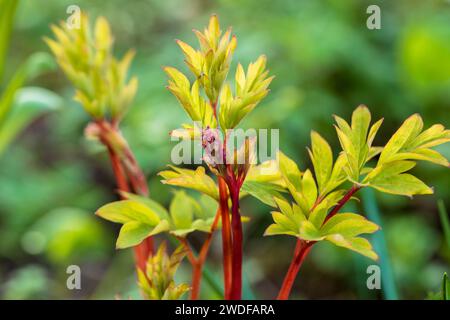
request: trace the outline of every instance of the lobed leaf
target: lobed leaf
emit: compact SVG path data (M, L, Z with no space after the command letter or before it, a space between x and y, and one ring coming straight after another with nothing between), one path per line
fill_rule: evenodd
M333 156L331 148L325 139L320 136L317 132L313 131L311 133L311 145L312 150L308 150L313 165L319 191L321 195L325 189L331 175L333 163Z
M308 220L312 222L317 228L321 228L330 209L335 206L340 199L341 199L345 192L344 190L337 190L330 193L311 209L308 218Z
M369 185L370 186L378 190L383 192L392 194L409 196L418 195L433 194L433 190L424 183L421 180L410 174L401 174L394 176L390 176L378 177L372 180Z
M103 206L97 210L96 214L106 220L118 223L124 224L131 221L138 221L154 227L160 222L159 216L152 210L150 208L139 202L131 200L123 200L110 203Z
M370 127L371 117L370 112L366 106L360 105L353 113L351 126L344 120L342 118L335 116L335 119L337 124L336 129L340 143L346 158L347 162L346 166L343 168L347 173L349 180L355 183L359 183L361 172L368 161L380 152L380 149L372 147L373 141L384 119L379 120Z
M366 184L380 191L393 194L411 196L417 194L432 194L433 190L427 186L420 180L412 175L404 173L415 167L415 162L411 161L394 161L384 164L379 165L368 174L364 180Z
M284 184L283 180L278 164L276 160L268 160L258 165L252 166L249 170L246 177L246 181L268 182L282 186Z
M401 160L418 160L427 161L445 166L450 166L448 160L435 150L430 149L430 148L450 141L450 130L446 130L442 125L438 124L432 126L428 129L422 132L423 125L423 121L419 114L414 114L405 121L388 142L382 152L378 163L381 165L391 162Z
M116 249L122 249L127 248L138 245L140 243L151 234L154 228L153 226L143 223L139 221L130 221L123 224L121 229L116 243Z
M185 169L178 168L174 166L168 166L173 170L164 170L158 174L164 178L161 182L165 184L173 185L191 189L196 190L205 194L211 197L216 200L220 199L219 198L218 187L212 178L206 175L204 167L199 167L195 170Z
M221 92L219 102L220 100L219 120L220 124L223 129L232 129L236 127L248 113L250 113L256 106L268 93L268 87L273 79L273 77L268 77L268 71L265 70L267 58L263 54L255 62L250 64L246 73L245 74L242 65L238 65L235 78L236 84L236 89L235 96L233 96L230 85L226 83Z
M378 256L373 250L372 246L368 240L363 238L358 237L352 238L345 238L339 234L334 234L326 237L325 239L330 242L338 246L346 248L356 252L369 258L373 260L378 260Z
M177 98L193 122L201 122L202 126L205 127L215 128L217 125L214 115L213 107L203 98L200 92L200 83L198 80L193 83L192 88L187 77L183 73L172 67L165 67L164 70L170 78L168 88Z
M291 206L285 199L276 197L274 200L281 212L272 212L272 216L275 223L269 226L265 231L264 235L286 234L288 235L297 236L299 227L302 222L307 220L304 214L298 205L294 204Z
M165 208L160 204L154 200L150 198L123 191L119 191L120 195L125 198L131 200L142 203L143 204L148 207L155 213L156 213L161 220L166 220L169 218L169 214Z
M324 235L335 234L339 234L346 238L352 238L362 234L373 233L380 229L375 223L371 222L362 216L357 214L351 213L339 213L330 218L323 226L321 229L321 233Z
M422 119L418 114L414 114L406 120L402 125L391 138L386 145L383 150L380 156L379 163L382 164L390 161L392 157L406 146L415 138L418 136L423 127L423 123Z
M321 233L320 231L311 221L305 220L300 223L300 226L297 237L304 240L309 241L320 241L324 239L324 237Z
M296 163L280 151L277 154L277 161L279 165L280 172L282 177L291 193L301 189L301 181L302 173L299 169Z
M308 208L312 208L316 201L318 193L316 184L314 179L310 170L309 169L304 172L304 173L302 177L301 184L301 191L302 197L305 202L305 203Z
M185 192L181 191L176 192L170 204L170 213L173 224L176 229L187 229L191 227L193 221L194 215L194 207L195 203L194 203L192 198L188 197Z
M286 192L285 189L275 184L266 182L250 181L246 179L241 188L241 192L247 193L256 198L262 202L272 207L276 206L274 199L274 197L281 197L281 193Z

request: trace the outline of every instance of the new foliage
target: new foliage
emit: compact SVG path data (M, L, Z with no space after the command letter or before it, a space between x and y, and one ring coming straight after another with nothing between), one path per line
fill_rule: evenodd
M221 31L217 16L212 16L204 32L193 30L199 42L198 49L178 40L191 77L172 67L164 67L169 79L167 88L173 93L192 122L172 131L171 136L201 142L203 150L203 159L212 176L201 165L192 170L173 166L159 173L164 184L187 189L200 193L194 196L184 191L176 190L168 209L149 197L145 180L117 126L131 103L137 89L137 80L133 77L127 81L127 72L133 56L132 50L119 60L112 56L112 36L105 18L98 18L93 31L89 28L87 16L83 15L80 30L68 30L64 24L52 28L57 40L46 40L61 67L77 89L75 98L95 120L88 132L99 139L109 150L122 200L107 204L98 209L97 216L122 225L116 244L117 248L140 247L152 236L163 233L180 241L180 246L169 258L164 242L153 255L150 250L143 260L138 258L138 281L145 299L179 299L189 288L186 284L176 285L173 280L174 273L185 255L192 266L191 299L199 299L202 271L215 229L221 228L224 281L224 298L229 299L241 299L242 285L243 233L240 199L248 194L275 208L272 213L273 223L265 230L265 235L288 235L298 239L294 256L280 291L278 299L287 299L302 262L313 245L321 241L327 241L375 260L377 256L365 235L376 232L379 227L359 213L341 211L343 207L361 188L368 187L390 194L407 196L431 194L434 190L410 172L418 161L426 161L448 167L450 163L441 154L431 148L450 141L450 131L438 124L424 130L422 118L416 114L407 119L384 146L375 146L374 141L384 119L373 122L368 107L360 106L354 111L350 123L337 116L335 128L341 147L340 152L334 154L328 142L317 132L311 132L311 145L308 151L313 168L303 171L282 152L278 152L277 158L257 165L254 152L255 141L246 137L239 148L230 150L227 141L231 133L269 92L268 88L273 78L266 69L266 58L263 54L245 69L239 62L234 73L234 87L227 81L237 41L230 29ZM188 241L188 235L200 231L204 236L204 241L197 255Z

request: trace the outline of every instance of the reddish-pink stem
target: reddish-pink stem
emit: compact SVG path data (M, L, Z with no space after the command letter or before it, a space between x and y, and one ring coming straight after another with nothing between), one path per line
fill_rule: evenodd
M225 299L230 299L230 293L232 282L231 273L232 275L232 246L231 229L229 213L227 185L225 181L222 177L219 177L219 188L220 206L222 225L222 239L223 261L224 283L224 295Z
M296 247L294 251L294 255L278 295L277 300L284 300L288 299L293 285L302 264L312 247L316 242L314 241L307 242L298 238L297 242ZM351 198L361 187L359 186L353 185L330 212L325 219L324 223L332 217L339 212L339 211Z
M242 293L242 270L243 248L243 234L241 218L239 211L239 187L237 186L231 190L230 190L232 202L232 227L233 243L232 266L232 283L230 295L230 300L240 300Z
M277 300L288 300L293 285L300 268L305 258L309 252L312 246L312 243L307 243L304 241L299 239L297 242L293 259L290 265L278 295Z
M128 192L133 191L138 194L145 196L148 196L148 186L145 177L133 155L131 150L127 147L125 149L125 159L122 159L113 147L111 142L108 138L111 132L118 132L118 128L116 123L109 123L104 120L97 120L97 124L100 130L100 141L107 147L115 177L117 182L117 186L120 191ZM136 266L145 273L146 265L148 257L153 251L153 241L152 237L148 237L138 245L134 247ZM131 189L128 183L128 181L131 185Z
M341 199L338 203L330 212L327 216L324 221L324 223L326 222L332 217L339 212L340 209L345 205L347 201L349 201L354 194L359 190L361 189L361 186L353 185L351 189L349 189L345 195Z
M195 300L199 299L200 293L202 274L204 264L210 247L211 241L219 220L220 216L220 208L216 213L215 218L211 227L210 233L208 233L207 237L201 248L197 258L192 266L193 269L192 274L192 283L191 300Z

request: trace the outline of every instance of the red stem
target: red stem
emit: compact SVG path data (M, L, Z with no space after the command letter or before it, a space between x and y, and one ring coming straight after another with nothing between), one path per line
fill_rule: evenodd
M108 152L115 177L118 189L125 192L129 192L129 188L126 176L123 168L121 164L119 156L115 153L111 147L107 146Z
M216 214L215 219L211 227L211 230L201 248L197 259L195 264L192 265L193 269L192 274L192 283L191 300L197 300L199 297L201 285L202 273L203 267L210 247L211 241L219 220L220 214L220 207Z
M289 296L297 275L302 264L305 258L309 252L312 246L312 243L307 243L304 241L299 239L297 242L293 259L290 265L278 295L277 300L287 300Z
M153 243L153 239L152 237L148 237L145 239L138 245L133 248L134 249L136 265L140 270L145 272L148 259L148 257L152 254L154 245Z
M191 297L191 300L197 300L199 297L201 285L202 273L203 268L210 246L213 235L217 227L218 222L220 217L220 208L216 214L215 218L211 226L210 232L208 234L203 244L197 257L195 256L194 252L189 244L188 240L184 237L177 237L179 241L183 244L187 251L187 257L192 267Z
M308 254L313 245L317 242L313 241L309 241L309 242L299 239L298 238L293 258L290 265L277 298L279 300L284 300L288 299L292 288L302 263ZM353 185L330 212L324 220L324 223L332 217L339 212L339 211L351 198L361 187L359 186ZM318 203L314 204L317 205Z
M124 165L130 180L130 184L131 184L136 193L144 196L148 196L149 192L147 182L144 174L140 168L131 150L127 148L125 151L125 159L123 159Z
M240 215L239 210L239 187L237 186L230 190L232 202L232 233L233 241L232 264L232 283L230 295L230 300L240 300L242 295L242 271L243 249L243 235L242 224Z
M232 282L231 273L232 275L232 246L231 229L229 212L228 199L228 188L224 178L219 176L218 180L219 186L220 207L222 224L222 239L223 261L224 283L224 289L225 291L224 296L226 300L230 299L230 294Z
M134 192L144 196L148 196L148 186L145 177L140 168L131 151L127 146L125 149L125 159L121 159L113 147L111 142L108 138L110 135L111 130L118 133L118 129L116 124L110 124L103 120L100 120L96 122L100 130L100 141L107 147L117 184L118 190L126 192L130 192L129 181ZM136 266L145 273L146 265L148 258L153 252L153 237L149 237L138 245L134 247Z
M144 175L137 162L133 154L129 148L125 148L125 159L122 160L124 164L126 172L133 190L137 194L148 197L149 193L147 182ZM147 262L149 256L153 254L154 250L154 244L153 237L150 236L145 239L138 245L134 247L135 256L137 265L141 270L145 271Z
M226 300L232 299L231 295L233 283L233 265L235 248L234 245L234 230L232 236L232 227L230 221L230 210L228 205L229 191L227 184L224 177L220 176L218 177L219 187L219 202L222 224L222 244L223 268L224 296ZM213 111L214 117L219 124L219 120L217 116L217 101L209 101ZM225 135L222 148L224 164L226 164L227 144ZM233 224L236 224L235 219L233 219ZM241 230L241 238L242 236L242 228ZM239 207L238 212L239 214ZM240 223L240 216L239 221Z
M359 190L362 188L361 186L353 185L351 189L349 189L345 195L341 199L338 203L330 212L325 219L324 222L325 223L332 217L339 212L340 209L344 206L346 202L350 200L353 195Z

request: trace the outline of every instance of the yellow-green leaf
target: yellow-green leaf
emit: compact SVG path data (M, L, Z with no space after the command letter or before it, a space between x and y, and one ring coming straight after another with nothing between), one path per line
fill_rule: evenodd
M367 107L362 105L355 110L352 115L352 142L355 147L357 151L357 159L359 167L361 167L365 161L367 154L368 150L367 141L367 137L370 123L371 119L371 115Z
M382 179L376 179L371 181L370 186L380 191L387 193L401 195L409 196L418 195L433 194L433 190L420 180L414 176L410 174L401 174L396 176L386 177Z
M412 140L418 136L423 127L423 123L422 119L419 114L414 114L406 120L391 138L386 145L383 150L380 156L379 163L382 164L390 161L392 157L404 147L408 142Z
M297 165L294 161L289 158L283 153L280 150L277 154L277 159L279 166L281 174L291 192L301 189L301 180L302 174Z
M317 189L316 184L312 175L311 171L309 169L304 172L301 182L301 192L308 207L310 208L315 204L317 197Z
M273 199L275 197L280 197L282 192L285 192L285 189L275 184L268 182L262 182L246 180L242 186L241 191L247 193L256 198L262 202L270 206L274 207L276 204Z
M403 173L411 169L415 166L415 162L411 161L394 161L379 165L368 174L364 180L364 183L380 191L393 194L410 196L424 194L432 194L433 190L416 177L410 174Z
M319 193L322 194L329 180L332 171L333 161L333 156L331 148L325 139L320 136L317 132L313 131L311 133L311 141L312 149L309 153L314 167L315 176L318 184Z
M163 241L156 253L150 256L147 261L145 273L138 269L138 279L139 285L146 299L157 300L166 300L179 299L185 292L189 290L189 286L184 284L176 285L174 280L174 276L182 260L186 254L186 248L182 245L175 250L170 257L167 253L167 246Z
M142 196L127 192L119 191L120 195L127 199L142 203L143 204L148 207L155 213L159 216L160 219L164 220L168 220L169 218L169 214L165 208L162 205L155 201L147 197Z
M369 183L375 179L380 180L384 179L387 177L391 177L405 172L413 168L416 164L412 161L395 161L384 165L377 165L377 167L371 171L369 173L364 180L364 183Z
M281 235L287 235L296 236L298 232L290 230L286 229L280 225L276 224L272 224L265 230L264 235L264 236Z
M326 237L325 239L329 241L338 246L346 248L352 250L369 258L373 260L378 260L378 256L373 250L370 242L366 239L358 237L352 238L345 238L339 234L334 234Z
M304 240L311 241L319 241L323 239L324 238L321 234L319 230L309 221L303 221L300 223L300 227L298 233L298 237Z
M359 183L361 172L368 160L375 156L380 149L372 148L372 143L378 130L382 123L383 119L378 120L376 123L369 128L371 119L371 115L367 107L363 106L359 106L353 113L351 127L344 119L334 116L337 123L336 129L339 140L347 160L347 165L342 168L348 174L348 179L354 183Z
M265 70L266 64L266 57L263 55L258 58L256 62L250 64L246 74L244 73L243 68L240 64L238 65L235 78L236 80L236 93L235 97L231 91L231 87L227 84L223 88L220 95L220 106L219 115L221 127L224 129L231 129L236 127L245 116L253 110L256 106L269 92L268 87L273 79L273 77L268 77L268 71Z
M130 247L137 245L143 241L143 240L149 236L153 229L153 226L143 223L139 221L129 221L124 224L121 229L116 243L116 249L122 249Z
M362 216L357 214L351 213L339 213L330 218L323 226L320 231L323 235L334 234L339 234L347 238L352 238L361 234L373 233L380 229L376 224L368 220Z
M138 221L153 227L157 225L161 221L158 215L148 207L141 203L136 201L130 200L121 200L123 201L118 201L107 204L98 209L96 213L99 216L107 220L114 222L123 224L132 221Z
M276 160L268 160L256 166L252 166L249 170L246 177L246 181L266 182L270 182L281 186L285 185L282 178L280 170L278 164Z
M188 197L184 191L180 191L175 193L175 195L171 202L170 207L170 212L173 223L176 229L187 229L191 227L194 213L193 200L192 198Z
M219 198L218 188L216 184L212 178L206 175L204 167L199 167L195 170L185 169L178 168L173 166L168 166L173 170L168 170L160 172L159 175L165 178L161 182L165 184L173 185L191 189L196 190L212 197L213 199L218 200Z

